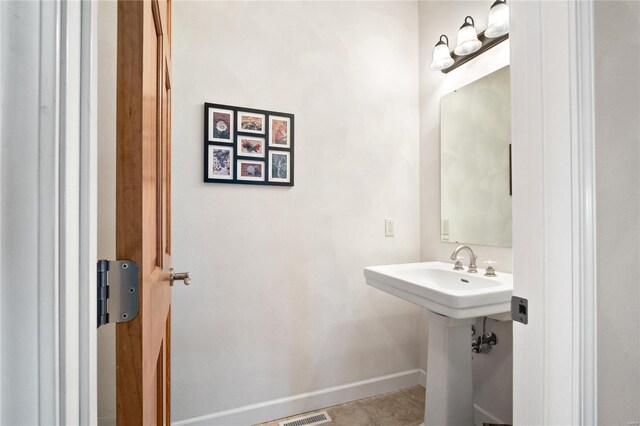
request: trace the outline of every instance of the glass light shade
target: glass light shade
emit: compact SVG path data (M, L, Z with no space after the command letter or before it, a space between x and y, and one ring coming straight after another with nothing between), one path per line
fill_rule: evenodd
M488 18L488 26L484 33L486 37L491 38L499 37L509 32L509 9L505 1L497 0L491 7Z
M456 55L462 56L470 54L478 50L483 45L478 39L474 26L465 22L465 23L460 29L458 35L458 43L454 51Z
M455 62L451 57L448 45L441 41L436 44L433 50L432 61L429 67L432 70L436 71L440 71L449 67Z

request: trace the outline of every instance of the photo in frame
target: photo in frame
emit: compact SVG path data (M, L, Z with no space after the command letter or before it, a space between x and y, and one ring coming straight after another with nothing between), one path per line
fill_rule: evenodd
M207 112L208 128L208 141L212 142L233 143L234 129L234 111L232 110L215 108L208 108Z
M237 178L238 180L249 181L265 181L265 165L264 161L249 160L241 159L237 159L237 169L238 173Z
M272 182L286 183L290 182L291 177L290 158L290 153L286 151L272 150L269 153L269 181Z
M266 125L265 122L265 116L264 114L248 112L244 111L238 111L238 126L237 131L242 132L258 134L264 134Z
M233 156L234 151L233 147L210 145L208 147L208 165L207 170L208 178L214 180L220 179L225 180L233 180L234 176L234 154Z
M291 123L290 118L271 115L269 117L269 146L276 148L289 148L289 138Z
M250 136L239 135L237 138L238 142L237 143L238 156L254 157L258 157L265 158L265 139L263 138L252 137Z
M204 182L251 185L278 186L294 186L294 150L295 144L294 115L289 113L212 103L204 103Z

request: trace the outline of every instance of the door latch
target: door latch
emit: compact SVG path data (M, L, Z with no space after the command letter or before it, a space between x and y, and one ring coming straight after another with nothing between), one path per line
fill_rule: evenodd
M139 300L138 283L138 267L135 262L128 260L103 260L97 261L97 327L110 323L125 322L130 321L136 317L138 313Z
M184 284L188 286L189 285L191 284L191 279L189 273L190 272L182 272L176 273L172 267L170 270L170 285L173 286L174 282L174 281L178 281L182 280Z
M511 316L513 321L520 322L524 324L528 324L528 300L524 298L516 296L512 296L511 303Z

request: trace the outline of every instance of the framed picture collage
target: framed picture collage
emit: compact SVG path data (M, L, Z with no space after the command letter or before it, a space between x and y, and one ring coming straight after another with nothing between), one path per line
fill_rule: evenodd
M294 186L294 114L209 103L204 103L204 182L284 186Z

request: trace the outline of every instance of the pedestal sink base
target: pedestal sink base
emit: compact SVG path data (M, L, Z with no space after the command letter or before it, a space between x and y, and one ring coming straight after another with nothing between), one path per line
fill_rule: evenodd
M498 320L509 320L510 302L513 290L513 276L499 271L496 276L484 276L485 270L480 269L475 274L453 269L453 265L441 262L423 262L419 263L367 267L363 270L367 284L393 295L427 309L429 324L425 417L423 426L442 425L473 425L472 355L471 350L471 326L478 317L499 315Z
M427 375L424 426L447 425L473 425L473 397L472 376L471 325L475 323L475 318L463 319L454 319L427 311L427 316L429 323Z

